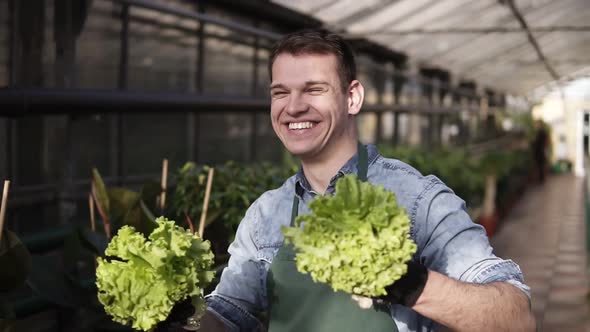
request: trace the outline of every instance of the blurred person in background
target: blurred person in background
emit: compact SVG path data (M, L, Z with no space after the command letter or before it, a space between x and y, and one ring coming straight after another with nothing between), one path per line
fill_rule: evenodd
M538 176L538 180L540 183L544 183L546 175L547 161L547 150L549 142L548 138L548 134L543 121L538 119L535 123L536 134L533 143L533 154L536 166Z

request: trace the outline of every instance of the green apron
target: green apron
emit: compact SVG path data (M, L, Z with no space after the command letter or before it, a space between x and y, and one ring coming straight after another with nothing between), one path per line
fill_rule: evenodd
M351 294L342 291L334 292L327 284L314 282L308 274L301 273L296 269L295 260L295 251L291 244L283 244L271 264L267 279L268 297L270 313L269 332L355 332L360 331L383 332L397 332L398 330L390 314L389 307L376 305L370 309L363 309L351 298ZM359 144L358 176L361 181L366 181L368 164L366 147ZM291 227L298 213L299 199L294 195Z

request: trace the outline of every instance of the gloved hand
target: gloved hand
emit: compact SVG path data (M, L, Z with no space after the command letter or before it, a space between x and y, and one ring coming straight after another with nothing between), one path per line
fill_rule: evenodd
M398 304L410 307L414 305L421 294L426 284L428 277L428 271L425 266L417 262L409 261L408 264L408 269L407 273L394 283L391 285L386 287L387 295L379 297L379 298L394 304Z
M385 288L387 295L381 296L377 298L371 298L355 295L351 297L358 303L361 308L368 308L372 307L374 301L378 303L385 303L398 304L410 307L414 305L424 289L428 276L428 271L425 266L417 262L409 261L407 273L402 276L401 278Z

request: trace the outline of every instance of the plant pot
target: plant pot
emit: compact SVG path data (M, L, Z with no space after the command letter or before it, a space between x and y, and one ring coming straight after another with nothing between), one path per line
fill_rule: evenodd
M487 236L489 237L493 236L496 232L498 224L499 217L497 212L495 212L490 215L481 215L478 219L478 223L483 226L486 231Z

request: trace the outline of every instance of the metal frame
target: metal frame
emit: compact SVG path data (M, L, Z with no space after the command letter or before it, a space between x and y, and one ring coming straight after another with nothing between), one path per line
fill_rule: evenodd
M119 90L59 89L0 89L0 117L7 117L8 153L11 161L8 175L15 181L18 177L15 155L16 149L16 127L14 123L18 117L45 115L66 115L71 121L78 117L106 114L109 118L109 156L112 178L107 178L107 182L120 185L133 183L134 178L124 174L124 155L123 114L159 112L164 108L168 111L187 114L187 156L196 159L200 155L198 150L200 114L212 112L252 113L252 129L248 157L251 161L256 159L257 128L257 114L268 112L268 98L255 97L258 85L259 48L264 47L261 42L265 40L276 40L280 35L259 28L259 21L255 19L253 27L212 17L206 14L205 4L198 2L196 12L180 9L146 0L103 0L121 4L120 56L117 84ZM196 32L198 41L196 49L197 55L195 86L196 94L176 93L126 92L128 81L130 11L134 6L196 20L200 23ZM205 44L208 38L215 37L205 34L206 24L219 25L254 37L253 42L248 44L253 47L252 66L252 85L250 97L208 96L203 94L205 57ZM68 169L63 172L65 183L57 185L46 185L27 187L15 187L15 199L11 206L17 206L54 200L72 200L83 199L89 183L76 181L72 177L74 166L70 159ZM455 114L461 111L460 103L447 107L433 104L400 105L397 95L392 104L383 104L381 97L378 104L363 107L364 112L377 113L379 129L376 140L382 141L382 115L388 111L394 112L394 128L392 138L393 143L400 143L399 113L416 113L439 119L445 114ZM384 66L375 64L374 69L384 72L384 78L388 75L402 75L404 79L395 83L407 82L409 78L421 84L432 84L430 79L401 73L398 69L384 71ZM11 62L16 58L16 22L12 22L11 43ZM460 90L449 85L437 85L464 97L478 97L469 92ZM15 68L11 66L11 83L16 83ZM158 174L139 177L142 179L155 178ZM15 0L10 0L11 10L15 10ZM397 64L398 58L388 60Z
M185 112L204 113L221 111L237 113L268 112L269 102L267 98L198 95L181 93L159 93L104 90L50 89L5 89L0 91L0 117L19 117L35 115L51 115L66 114L78 116L90 116L98 113L105 114L138 113L159 113L164 108L169 112ZM429 104L404 105L396 104L377 104L364 106L362 111L369 112L396 111L403 112L430 113L442 114L447 113L455 113L460 111L460 105L434 107Z
M267 38L272 40L276 40L280 38L280 34L278 34L261 29L213 17L203 13L189 11L162 4L147 0L110 0L118 3L150 9L163 13L171 14L180 17L195 19L201 22L222 26L246 34Z

